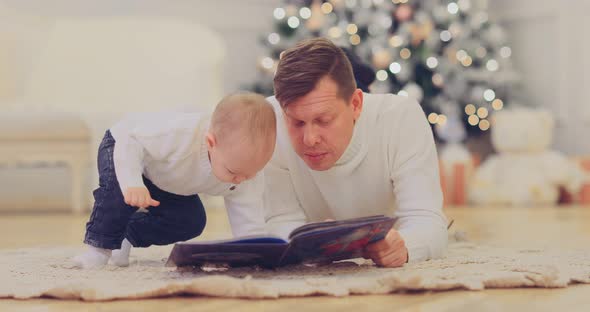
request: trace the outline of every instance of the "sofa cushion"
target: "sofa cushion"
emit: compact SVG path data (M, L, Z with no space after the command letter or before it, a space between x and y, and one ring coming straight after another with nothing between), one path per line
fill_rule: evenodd
M3 112L0 115L0 141L24 141L39 140L43 141L50 140L61 140L72 141L83 140L87 141L90 137L90 132L84 121L80 118L68 113L46 112Z

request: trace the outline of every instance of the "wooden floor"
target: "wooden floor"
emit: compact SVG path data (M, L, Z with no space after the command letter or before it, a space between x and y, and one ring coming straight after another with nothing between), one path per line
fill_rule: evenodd
M564 289L500 289L480 291L449 291L445 292L372 296L291 298L274 300L243 300L200 297L177 297L134 301L130 300L101 303L91 303L50 299L29 300L25 301L0 299L0 311L147 311L279 311L363 311L369 309L377 311L523 311L590 311L590 285L577 285ZM527 208L490 207L486 208L453 207L445 210L449 219L454 219L453 230L464 230L472 241L505 246L556 246L572 248L590 248L590 207ZM0 248L13 248L43 245L80 245L87 216L53 215L0 215ZM229 226L224 211L212 209L209 213L209 222L202 239L229 237Z

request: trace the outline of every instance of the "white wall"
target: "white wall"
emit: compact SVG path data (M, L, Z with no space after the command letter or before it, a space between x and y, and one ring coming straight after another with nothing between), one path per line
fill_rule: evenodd
M255 75L255 63L259 56L263 54L265 50L258 44L260 36L272 28L272 9L282 2L278 0L217 0L213 1L203 0L49 0L0 0L0 10L2 5L12 10L49 17L68 16L117 16L121 15L142 16L161 16L185 18L211 28L222 36L228 48L229 52L223 78L226 82L225 91L229 92L237 90L244 84L252 80Z
M586 16L590 10L590 1L586 0L553 1L523 0L515 1L507 0L489 0L491 16L504 25L511 43L515 66L524 80L524 87L531 103L549 109L557 116L557 126L554 139L554 148L572 155L590 155L590 101L589 96L590 84L590 21Z

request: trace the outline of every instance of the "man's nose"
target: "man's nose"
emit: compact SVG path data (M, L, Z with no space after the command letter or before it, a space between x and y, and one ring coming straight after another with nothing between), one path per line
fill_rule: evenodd
M314 126L315 125L309 125L305 127L303 137L303 141L306 146L310 146L310 147L315 145L320 142L319 141L320 137L317 131Z

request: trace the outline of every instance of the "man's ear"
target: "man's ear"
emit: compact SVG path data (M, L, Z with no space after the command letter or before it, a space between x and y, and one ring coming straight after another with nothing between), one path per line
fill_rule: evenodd
M208 148L209 149L213 148L217 144L215 136L212 133L208 132L205 139L206 139L206 143Z
M351 105L352 105L354 121L358 120L360 116L362 110L363 104L363 92L362 90L357 88L352 95L351 100Z

